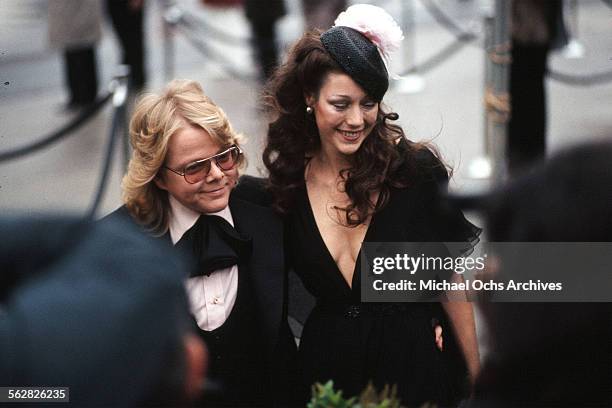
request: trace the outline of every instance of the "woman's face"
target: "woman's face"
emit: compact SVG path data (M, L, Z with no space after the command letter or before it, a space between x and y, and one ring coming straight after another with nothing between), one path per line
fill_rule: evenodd
M155 181L156 185L170 194L183 205L199 213L210 213L217 212L225 208L228 204L230 193L236 182L238 175L237 165L229 170L223 170L216 164L215 160L211 160L210 169L207 175L200 181L194 184L188 183L184 177L162 167ZM181 129L171 136L168 143L168 149L164 166L183 173L185 166L197 160L209 158L226 149L228 146L222 146L200 127L189 126Z
M379 104L367 95L361 87L346 74L333 72L327 75L319 92L318 98L311 96L306 98L307 105L312 107L319 133L323 152L332 155L352 155L357 151L365 139L371 132L376 122Z

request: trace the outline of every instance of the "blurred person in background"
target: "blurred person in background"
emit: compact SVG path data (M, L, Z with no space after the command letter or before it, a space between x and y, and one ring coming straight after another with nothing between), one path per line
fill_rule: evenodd
M146 74L145 65L144 26L143 17L145 0L106 0L106 7L111 19L114 30L119 40L122 52L122 63L130 67L129 85L131 89L137 92L145 86L147 78Z
M302 10L304 14L305 31L309 31L315 29L326 30L332 26L336 17L347 7L347 0L302 0Z
M95 101L98 91L98 80L96 54L96 45L101 38L101 31L102 7L101 0L49 0L48 5L49 40L50 46L62 52L64 63L64 71L66 84L69 94L69 100L66 107L70 110L82 108Z
M294 374L295 344L287 322L286 309L286 291L281 221L271 210L237 198L231 194L237 182L239 169L245 162L240 146L243 137L233 130L224 112L206 96L197 81L176 80L169 83L162 93L145 95L137 102L130 124L130 135L133 151L128 170L122 182L124 206L106 218L129 219L151 235L182 252L192 260L191 274L185 283L199 335L206 341L210 355L209 378L220 385L220 392L206 396L203 402L206 406L287 406L295 396L292 389Z
M511 114L508 124L508 162L510 174L515 175L529 168L545 157L546 147L547 116L545 78L549 53L553 48L561 46L567 42L565 28L563 24L562 9L563 5L561 0L513 0L512 5L511 35L512 43L509 83L510 92Z
M484 364L476 385L472 407L612 407L612 317L610 303L501 303L487 302L480 304L489 337L491 351ZM529 174L517 179L493 197L487 210L487 230L490 242L529 242L534 244L552 242L612 242L612 168L610 162L612 155L612 144L608 142L575 147L555 155L547 163L539 165ZM501 258L491 277L502 280L517 275L507 267L514 261ZM589 274L589 268L574 272L583 275Z
M140 406L144 405L185 406L198 398L203 388L207 353L203 341L193 332L182 277L187 276L187 265L161 244L143 235L129 223L114 222L93 224L75 218L41 216L26 218L0 219L0 232L12 239L0 242L0 381L2 387L70 387L66 394L71 406Z
M268 0L264 2L257 0L244 0L245 13L251 28L252 42L252 46L255 52L262 82L268 79L273 71L277 66L279 62L278 48L276 30L276 23L286 12L284 0Z

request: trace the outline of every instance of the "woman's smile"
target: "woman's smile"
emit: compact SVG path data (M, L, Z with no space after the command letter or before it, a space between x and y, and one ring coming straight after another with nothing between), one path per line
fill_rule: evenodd
M342 135L344 139L350 142L354 142L358 140L363 134L363 129L356 131L339 130L337 131Z

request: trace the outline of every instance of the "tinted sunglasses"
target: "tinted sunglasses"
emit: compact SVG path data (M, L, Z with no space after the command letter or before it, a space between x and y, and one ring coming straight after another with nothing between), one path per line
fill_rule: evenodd
M213 159L217 167L225 171L233 169L238 162L239 158L242 153L241 149L237 145L232 145L231 147L219 153L208 158L197 160L188 164L180 171L164 166L163 167L168 170L183 177L187 183L194 184L203 180L209 173L212 165Z

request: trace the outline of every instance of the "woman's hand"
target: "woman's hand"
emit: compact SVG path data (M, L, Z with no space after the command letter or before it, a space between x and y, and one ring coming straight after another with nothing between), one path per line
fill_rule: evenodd
M454 331L465 359L468 371L470 383L473 385L478 375L480 368L480 363L473 308L470 302L451 301L442 303L443 307L448 315L450 325Z
M441 325L436 325L434 329L435 337L435 343L437 348L441 351L443 351L443 338L442 334L443 330Z

